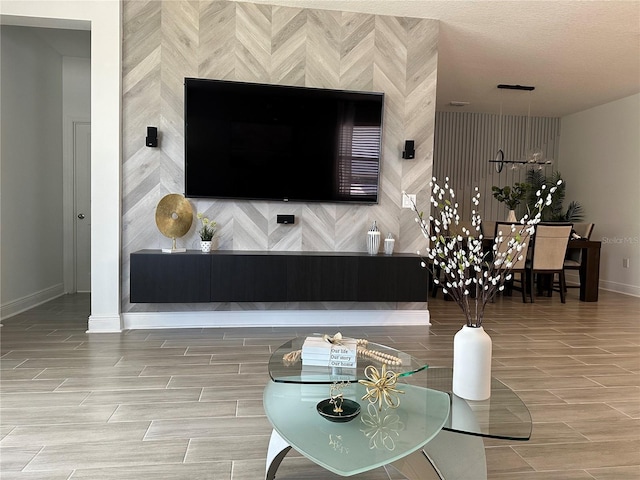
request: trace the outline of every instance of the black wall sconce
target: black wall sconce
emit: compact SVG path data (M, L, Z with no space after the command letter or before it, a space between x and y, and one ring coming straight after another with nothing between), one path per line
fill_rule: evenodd
M402 158L405 159L414 159L415 157L415 144L414 140L406 140L405 143L404 150L402 153Z
M158 145L158 138L157 127L148 126L147 128L146 145L148 147L157 147Z

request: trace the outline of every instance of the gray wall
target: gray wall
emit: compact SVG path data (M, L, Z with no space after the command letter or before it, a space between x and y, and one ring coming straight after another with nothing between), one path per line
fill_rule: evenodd
M640 296L640 190L638 186L640 179L640 94L631 96L562 118L562 134L560 146L562 176L570 180L567 184L567 198L578 200L585 208L587 220L595 224L592 239L602 241L600 272L600 287L618 292ZM629 268L623 268L623 259L629 259Z
M204 212L219 223L219 249L252 250L337 251L366 251L366 230L375 219L383 232L394 234L398 251L412 252L424 246L410 210L400 208L402 190L418 194L419 201L427 202L428 179L431 175L436 86L438 21L219 1L124 3L123 79L123 280L122 284L123 310L249 309L270 307L253 304L225 305L129 305L129 254L139 249L168 247L172 242L159 233L154 220L155 206L166 193L183 193L183 79L187 76L269 83L385 92L385 120L380 204L375 206L352 206L320 204L191 200L195 211ZM159 149L144 148L146 125L158 126L161 138ZM417 159L403 162L401 153L405 138L416 140ZM190 231L178 245L197 249L196 221ZM294 213L297 219L295 227L276 224L277 213ZM225 180L212 177L212 182Z
M63 232L62 225L62 58L30 29L22 27L1 26L1 98L1 116L2 120L1 139L1 207L2 223L1 240L2 276L1 297L3 316L16 310L21 310L42 299L47 299L62 293L63 274L62 255Z
M2 45L2 103L2 137L1 190L2 222L1 239L2 257L1 268L2 274L1 309L3 318L12 315L67 292L63 270L71 268L69 264L73 251L63 253L63 245L72 233L72 227L65 226L65 212L73 204L72 189L65 195L64 183L72 180L73 172L68 171L72 162L72 133L69 126L72 119L90 119L90 59L64 56L65 42L73 42L72 52L89 52L90 36L88 32L3 25L0 29Z

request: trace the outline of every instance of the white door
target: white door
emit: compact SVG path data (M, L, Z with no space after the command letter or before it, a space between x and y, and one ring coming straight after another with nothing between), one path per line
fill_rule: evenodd
M73 156L74 166L74 226L75 242L74 262L75 284L77 292L91 292L91 287L91 173L90 169L91 161L90 151L91 141L91 123L79 122L74 122L74 152Z

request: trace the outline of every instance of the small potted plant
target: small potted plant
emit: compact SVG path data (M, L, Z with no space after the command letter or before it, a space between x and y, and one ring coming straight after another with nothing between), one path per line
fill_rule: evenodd
M211 247L213 238L215 234L216 230L217 223L207 217L206 218L202 212L197 213L197 218L201 221L202 225L201 229L198 232L200 236L201 240L201 248L202 252L207 253L211 251Z
M515 183L513 187L506 186L502 188L495 186L492 187L493 195L498 201L505 204L509 210L507 221L516 222L515 210L519 204L523 201L530 186L526 183Z

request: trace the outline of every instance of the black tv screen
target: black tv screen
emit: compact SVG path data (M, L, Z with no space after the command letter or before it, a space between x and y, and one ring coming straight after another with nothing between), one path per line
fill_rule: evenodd
M382 128L383 94L203 79L185 78L185 196L192 197L287 201L377 203L378 199Z

